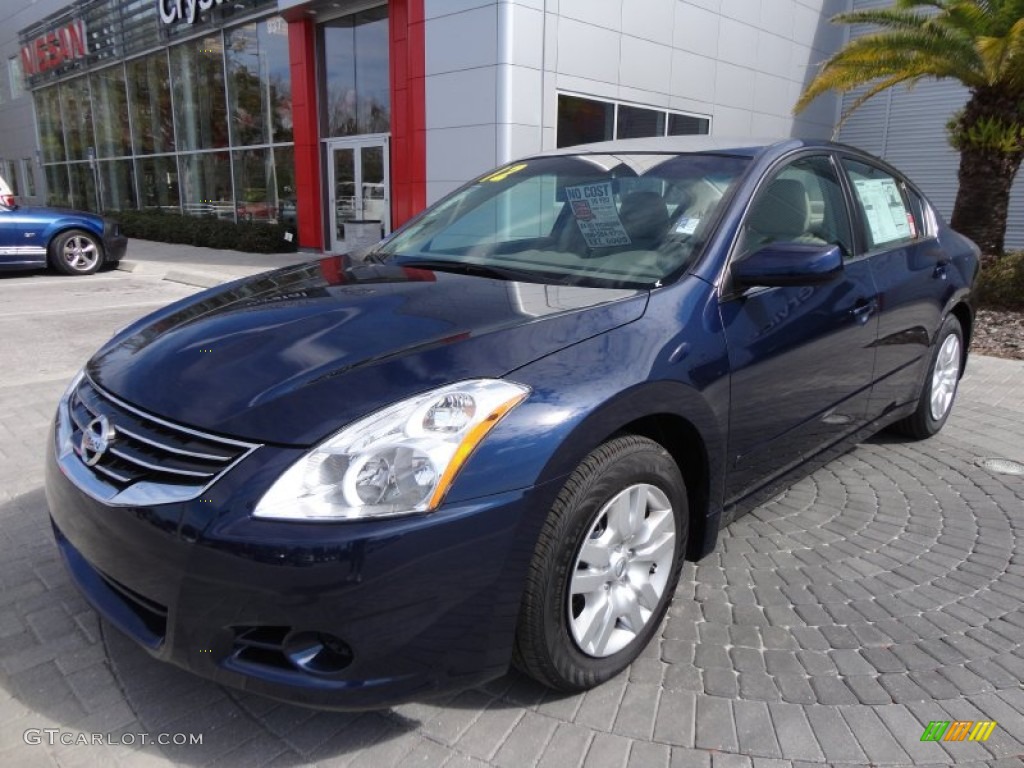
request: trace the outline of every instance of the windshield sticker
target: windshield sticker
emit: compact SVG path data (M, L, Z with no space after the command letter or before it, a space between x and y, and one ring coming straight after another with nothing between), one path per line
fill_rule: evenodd
M513 174L519 172L527 167L527 163L519 163L514 165L504 167L485 177L480 180L482 182L499 182L504 180Z
M879 244L907 238L911 236L911 228L908 223L908 216L896 180L889 178L881 179L857 179L854 183L865 212L874 243Z
M615 205L611 180L603 182L566 187L566 196L571 205L573 214L589 248L597 248L626 245L630 245L631 241L623 226Z
M674 231L677 234L681 234L690 235L694 234L700 222L700 218L693 218L683 217L679 219Z

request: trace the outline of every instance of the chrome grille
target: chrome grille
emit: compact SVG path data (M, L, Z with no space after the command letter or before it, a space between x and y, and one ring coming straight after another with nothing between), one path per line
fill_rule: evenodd
M99 388L84 377L67 402L70 438L66 444L85 468L113 492L98 494L107 500L128 503L144 500L154 503L185 500L197 496L236 463L258 446L253 444L204 433L163 420L132 407ZM87 467L83 454L83 434L93 422L103 417L109 425L110 437L107 445L93 464ZM132 488L141 489L144 493L130 494Z

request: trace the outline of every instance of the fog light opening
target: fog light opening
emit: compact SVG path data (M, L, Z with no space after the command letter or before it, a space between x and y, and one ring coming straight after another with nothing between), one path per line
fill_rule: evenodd
M344 641L330 634L312 631L290 633L283 643L283 653L292 665L301 671L317 674L334 674L346 668L352 661L353 657L351 649Z

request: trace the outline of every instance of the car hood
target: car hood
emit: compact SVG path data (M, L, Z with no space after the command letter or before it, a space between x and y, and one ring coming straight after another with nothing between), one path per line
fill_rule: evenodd
M242 279L173 304L123 330L92 357L86 369L93 382L132 405L178 423L219 434L277 444L312 445L358 417L417 393L467 378L500 377L545 355L639 318L647 305L647 291L561 286L499 280L389 265L355 265L339 256Z

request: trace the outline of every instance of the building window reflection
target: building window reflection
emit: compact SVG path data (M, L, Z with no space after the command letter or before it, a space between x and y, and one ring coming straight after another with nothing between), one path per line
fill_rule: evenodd
M99 210L95 173L89 163L79 163L69 163L68 168L70 198L69 203L72 207L87 210Z
M381 6L324 23L319 28L318 45L321 71L324 137L333 137L385 132L390 129L390 103L387 6Z
M195 154L184 154L179 156L179 173L182 210L193 215L211 215L220 218L234 219L235 209L229 152L207 152Z
M47 206L70 206L68 173L66 164L45 165L45 174L48 192L47 199Z
M138 158L136 164L139 183L140 201L140 208L178 208L180 204L177 163L174 155Z
M137 207L137 201L133 163L131 160L116 160L112 161L102 161L97 164L102 197L102 204L104 209L113 210L133 209Z
M131 138L129 134L129 124L127 102L127 93L124 75L124 69L120 64L93 74L91 80L93 103L93 114L96 136L96 157L117 157L131 154Z
M87 77L79 77L61 84L59 88L60 92L61 110L59 116L58 126L63 122L68 160L85 160L89 149L95 146L92 129L91 96Z
M290 64L286 21L272 17L208 35L33 91L48 204L96 210L159 208L232 219L296 224Z
M224 77L222 36L218 34L203 37L171 48L170 53L175 130L179 151L228 147L229 142Z
M127 62L126 67L130 98L134 148L137 155L175 151L174 133L168 65L166 51Z
M39 129L41 154L44 162L63 161L66 157L65 143L62 127L59 91L58 86L51 86L35 92L36 111Z
M228 76L228 94L232 144L236 146L265 144L292 140L292 122L290 72L288 49L287 26L283 19L276 17L271 19L238 27L226 33L226 56Z

